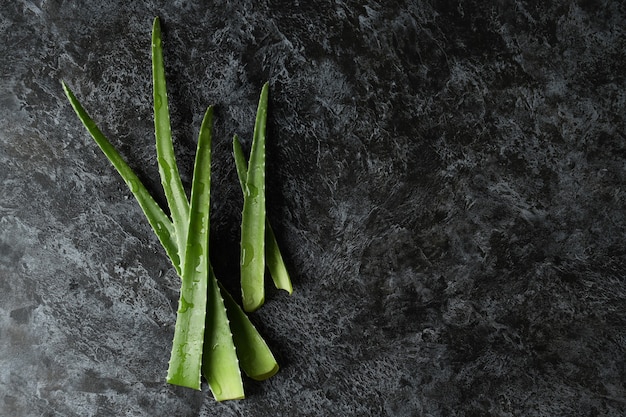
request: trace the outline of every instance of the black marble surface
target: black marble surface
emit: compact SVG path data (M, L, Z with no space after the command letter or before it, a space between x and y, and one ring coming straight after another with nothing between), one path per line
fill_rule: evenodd
M0 5L0 416L618 416L626 414L626 243L626 178L625 7L622 1L233 1L112 1L86 2L5 0ZM181 171L188 186L200 117L208 104L216 104L213 179L212 244L215 269L225 284L236 291L240 193L230 152L232 134L238 133L249 145L258 95L264 80L271 83L268 155L268 211L292 273L295 291L292 297L270 289L265 306L252 316L283 366L275 377L262 383L246 380L247 400L216 404L205 386L201 393L164 383L177 305L178 278L128 190L79 123L62 92L60 80L64 79L161 202L151 122L150 30L153 16L161 16L172 120Z

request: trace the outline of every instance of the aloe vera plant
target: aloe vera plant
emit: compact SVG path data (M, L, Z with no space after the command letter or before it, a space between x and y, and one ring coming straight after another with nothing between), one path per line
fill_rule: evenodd
M212 106L207 109L200 130L192 183L191 197L189 201L182 186L175 159L171 134L164 73L159 19L155 17L152 35L152 54L155 132L159 170L170 213L169 217L156 202L137 176L96 125L64 81L62 85L72 107L92 137L124 180L135 197L181 279L181 290L167 382L200 390L201 374L205 376L216 400L240 399L244 397L240 368L252 379L262 380L273 376L279 368L270 349L242 309L216 279L209 260L210 200L210 185Z

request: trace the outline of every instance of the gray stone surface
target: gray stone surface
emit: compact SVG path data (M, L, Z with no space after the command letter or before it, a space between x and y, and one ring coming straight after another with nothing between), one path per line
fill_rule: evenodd
M626 414L626 277L626 176L625 9L622 1L302 1L120 2L0 1L0 416L618 416ZM212 212L213 259L219 276L231 290L237 288L237 241L241 199L230 152L230 138L236 132L249 143L258 93L265 79L271 82L268 157L269 213L293 274L294 296L269 290L266 306L252 316L276 353L283 369L272 379L260 383L246 380L247 400L215 404L206 386L200 393L164 383L177 305L178 278L128 190L80 125L64 96L59 81L64 78L161 202L151 123L150 27L154 15L162 17L173 126L182 174L188 186L195 140L205 106L216 104Z

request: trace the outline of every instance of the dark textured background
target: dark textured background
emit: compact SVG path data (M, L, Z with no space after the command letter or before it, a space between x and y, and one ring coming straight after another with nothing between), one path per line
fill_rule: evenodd
M111 1L89 2L1 0L0 15L0 416L618 416L626 414L626 243L626 95L625 90L626 10L622 1L237 1ZM63 94L59 81L64 78L153 192L159 193L151 120L150 30L154 15L161 16L173 127L182 175L188 186L197 132L206 105L216 104L212 210L213 259L220 278L235 291L241 198L230 151L232 133L238 133L249 144L258 94L264 81L271 81L268 156L269 213L292 272L295 290L291 297L270 289L266 306L252 316L276 353L283 369L273 379L260 383L246 380L247 400L216 404L207 389L197 392L164 384L176 310L178 279L130 193L79 123Z

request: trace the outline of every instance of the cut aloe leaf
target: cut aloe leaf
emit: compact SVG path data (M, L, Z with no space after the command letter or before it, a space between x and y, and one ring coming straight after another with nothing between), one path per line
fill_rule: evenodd
M62 82L63 88L69 100L71 105L81 121L97 144L121 176L136 199L171 261L176 270L180 275L180 261L178 253L178 246L175 237L175 232L171 221L154 199L141 181L109 141L102 133L95 123L82 106L78 100L65 82Z
M263 380L272 376L278 372L279 366L265 341L258 332L245 313L228 292L220 285L221 290L233 334L233 338L239 359L241 368L250 378L257 380Z
M276 288L285 290L291 295L293 291L292 284L274 233L266 215L265 229L265 250L266 264ZM240 142L237 136L233 137L233 151L237 173L241 188L245 196L245 184L248 169L246 159Z
M160 22L158 16L153 21L152 42L153 99L154 103L154 121L157 157L160 177L172 220L176 233L181 260L184 259L184 254L187 237L187 222L189 214L189 202L185 193L179 173L174 152L172 138L163 57Z
M210 302L207 309L205 343L203 358L203 373L208 382L214 397L217 401L240 399L245 397L238 358L224 300L213 272L210 268L208 295Z
M213 108L209 107L206 112L200 129L193 174L188 225L187 247L183 263L181 288L173 344L169 366L167 382L200 390L205 323L207 308L207 299L209 262L210 198L211 137Z
M265 299L264 286L265 254L265 141L268 93L269 86L266 82L262 89L257 111L248 171L245 183L244 203L242 215L240 264L243 307L245 311L251 312L263 305Z
M292 284L278 245L275 235L268 221L266 221L265 249L266 261L267 266L276 288L284 290L291 294L292 294L293 290Z

